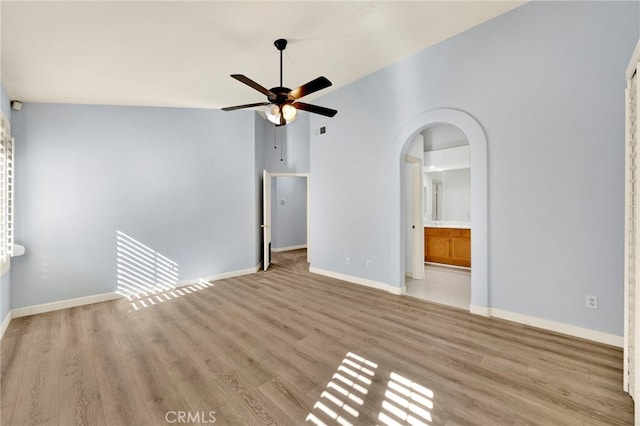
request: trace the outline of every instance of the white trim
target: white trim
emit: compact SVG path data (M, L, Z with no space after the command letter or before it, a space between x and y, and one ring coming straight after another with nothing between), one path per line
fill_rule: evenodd
M494 308L487 308L475 305L470 305L470 313L479 315L498 318L550 331L609 345L617 347L623 347L624 337L599 331L584 328L572 325L544 319L527 315Z
M17 318L37 314L86 305L118 299L124 296L114 292L110 292L89 296L63 300L49 303L18 308L12 310L12 318Z
M247 268L239 270L231 271L209 276L192 279L178 281L175 285L176 288L182 287L199 283L199 282L203 281L207 282L214 281L246 275L257 273L262 267L262 262L254 267Z
M470 272L472 267L468 267L456 265L447 264L432 262L424 262L425 265L437 266L438 267L450 269L460 270Z
M2 322L1 326L0 327L0 340L1 340L10 322L13 317L13 312L14 311L10 310L9 311Z
M623 366L623 390L630 394L630 376L629 372L633 367L629 359L630 327L629 328L630 306L630 260L630 235L632 230L630 226L630 213L629 204L632 204L633 200L631 196L629 187L631 166L630 138L631 130L631 123L629 111L629 107L631 96L631 92L628 86L625 91L625 191L624 214L624 279L623 283L624 289L624 327ZM631 81L627 78L627 87Z
M119 299L125 297L119 293L113 292L71 299L67 299L49 303L18 308L9 311L2 325L2 334L11 319L69 308ZM214 275L200 278L180 281L176 283L175 287L177 288L195 284L203 280L208 282L255 273L260 269L262 264L261 263L254 267ZM8 323L5 326L4 322Z
M630 80L634 72L635 72L637 63L640 62L640 38L635 48L630 61L626 70L626 71L625 75L627 80Z
M278 172L270 172L271 176L274 177L310 177L310 173L298 173L290 172L292 173Z
M398 287L392 286L388 284L355 276L349 275L314 267L310 267L309 272L316 274L321 275L351 283L357 284L389 292L398 295L404 295L406 292L406 286Z
M422 160L416 157L406 154L404 158L404 161L408 163L415 164L421 164L422 162Z
M275 252L280 252L291 251L300 249L307 248L307 244L305 244L301 245L291 246L279 248L272 248L272 251Z
M633 148L632 141L637 144L640 139L640 128L637 122L639 116L640 100L640 76L634 73L640 72L640 41L639 39L625 73L626 79L625 102L625 187L624 270L624 313L623 390L629 393L635 401L635 424L640 424L640 368L639 358L637 353L640 339L640 259L638 237L638 218L630 216L631 212L637 212L637 208L640 201L637 184L632 177L634 163L638 161L638 148ZM631 115L631 98L635 96L635 116Z
M487 317L491 316L490 315L489 308L482 306L475 305L471 304L469 307L469 312L473 314L482 316Z

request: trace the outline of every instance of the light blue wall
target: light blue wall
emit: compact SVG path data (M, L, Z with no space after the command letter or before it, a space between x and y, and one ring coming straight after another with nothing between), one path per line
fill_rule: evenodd
M307 244L307 223L306 219L307 203L307 180L303 177L277 177L273 186L274 199L273 206L274 219L272 222L272 247L277 249L298 246Z
M21 112L14 115L14 134L20 142L16 182L16 239L26 246L27 254L14 259L12 267L12 308L116 291L116 232L122 232L178 263L178 279L185 280L255 267L256 216L255 147L254 117L252 111L228 113L211 110L38 104L25 103Z
M267 127L263 135L265 137L264 146L264 165L267 170L272 173L309 173L309 122L310 114L305 112L301 112L297 120L283 127L276 127L266 120L263 121Z
M623 332L623 284L624 71L640 34L638 2L532 2L313 101L340 110L334 119L311 117L311 230L312 266L398 286L403 284L394 272L402 257L389 249L401 224L390 222L401 188L390 183L398 181L400 158L394 154L394 138L414 116L439 108L456 108L471 114L483 126L488 140L489 202L489 306L496 308L619 335ZM600 310L585 310L585 294L598 295ZM313 131L326 124L327 134L318 137ZM372 259L372 269L365 268L365 259Z
M10 302L11 294L11 274L9 270L0 277L0 324L2 324L7 316L11 308ZM11 121L12 118L10 104L10 100L5 91L3 86L0 83L0 107L5 116Z

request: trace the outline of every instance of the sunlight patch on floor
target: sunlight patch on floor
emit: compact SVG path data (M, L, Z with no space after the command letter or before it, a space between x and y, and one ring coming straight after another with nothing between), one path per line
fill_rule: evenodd
M327 424L320 419L318 415L329 418L337 424L344 426L353 426L351 422L359 417L359 410L364 403L364 399L368 392L367 388L372 382L377 368L377 364L356 354L349 352L342 361L325 390L321 393L320 398L313 407L315 412L308 415L305 421L313 423L318 426Z
M378 395L370 392L378 369L378 364L359 355L349 352L337 368L330 381L322 392L318 401L314 404L312 412L308 414L305 420L317 426L325 426L337 424L344 426L353 426L352 422L356 421L365 410L379 410L377 418L379 426L400 426L408 424L414 426L430 426L433 420L431 414L434 407L434 391L397 373L390 372L381 403ZM370 406L366 407L368 399ZM379 380L376 385L381 386Z

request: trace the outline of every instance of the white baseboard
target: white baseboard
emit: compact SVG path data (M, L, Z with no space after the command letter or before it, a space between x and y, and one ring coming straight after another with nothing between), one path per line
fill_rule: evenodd
M59 301L37 305L35 305L19 308L12 309L12 318L17 318L37 314L49 312L57 310L75 307L96 303L113 300L123 297L122 295L112 292L71 299L67 299Z
M460 266L456 265L446 264L431 262L425 262L424 261L425 265L435 266L443 268L453 269L467 271L471 271L471 267Z
M272 252L280 252L289 251L307 248L307 245L305 244L302 245L292 246L277 248L271 248Z
M470 304L469 309L470 313L486 317L490 317L489 308L481 306Z
M10 310L9 311L2 322L1 326L0 327L0 338L1 340L13 316L13 312L14 311Z
M178 281L175 285L175 287L182 287L190 285L196 284L203 281L207 282L214 281L246 275L256 273L262 266L262 262L254 267L217 274L209 276L186 280Z
M398 295L402 295L406 293L406 286L398 287L392 286L388 284L355 276L335 272L314 267L310 267L309 272L337 279L344 281L361 285L386 291Z
M549 320L499 309L470 305L470 312L476 314L486 316L499 318L567 335L597 342L617 347L623 347L624 343L624 337L595 330L588 329L572 325Z
M0 339L3 334L11 319L69 308L118 299L124 296L116 292L112 292L83 297L24 307L10 310L2 324L0 331ZM201 278L179 281L174 287L181 287L196 284L202 281L213 281L255 273L260 269L262 262L255 267L232 271Z

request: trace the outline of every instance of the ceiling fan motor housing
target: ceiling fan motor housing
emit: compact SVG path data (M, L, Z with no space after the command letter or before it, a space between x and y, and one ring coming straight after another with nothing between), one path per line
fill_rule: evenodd
M270 95L267 97L269 101L275 104L280 105L293 102L295 99L290 95L291 89L284 87L275 87L270 89L270 90L275 96Z

